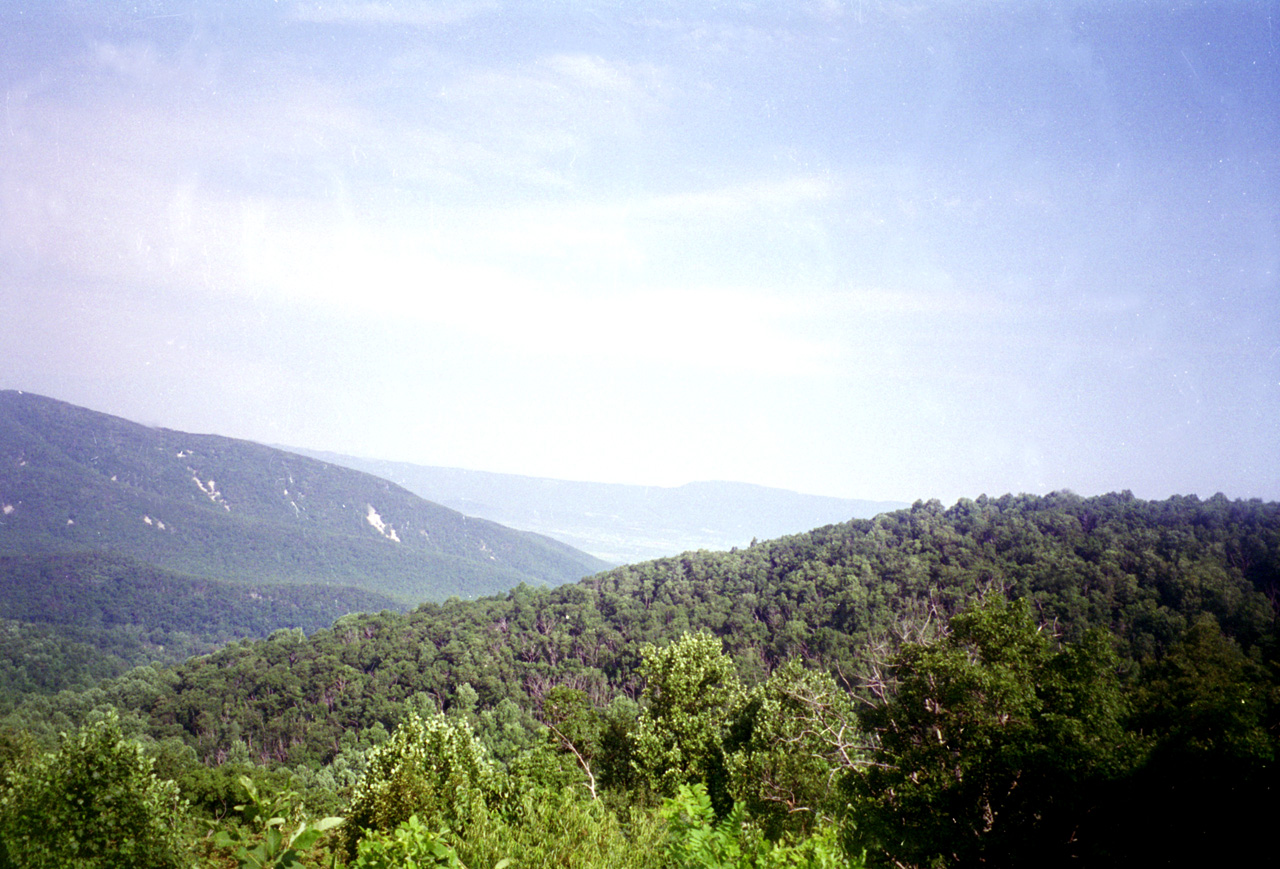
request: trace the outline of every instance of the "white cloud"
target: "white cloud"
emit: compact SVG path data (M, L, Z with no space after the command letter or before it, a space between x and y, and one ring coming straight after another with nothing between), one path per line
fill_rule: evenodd
M804 305L759 287L655 286L596 287L580 282L553 283L475 258L450 258L416 244L411 234L397 236L353 226L344 234L316 232L286 224L263 229L262 243L246 257L243 286L340 317L417 323L428 334L435 330L493 347L492 353L524 357L593 359L647 366L783 374L813 373L834 356L834 346L805 336L804 318L812 313Z

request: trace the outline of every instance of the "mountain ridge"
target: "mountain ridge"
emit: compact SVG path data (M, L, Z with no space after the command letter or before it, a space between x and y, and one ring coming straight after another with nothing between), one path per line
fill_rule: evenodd
M553 588L521 586L494 597L423 604L408 613L352 614L307 638L291 635L225 647L210 657L181 663L176 681L141 672L134 677L158 681L149 711L153 738L176 736L194 743L204 757L231 750L252 731L263 762L330 762L348 728L392 723L418 704L493 712L511 703L510 714L532 715L557 685L582 691L602 710L619 697L638 698L640 650L648 643L666 644L687 633L706 631L718 639L745 680L758 683L791 658L839 676L850 690L865 691L887 654L903 643L937 639L947 618L987 596L1026 600L1058 639L1076 642L1097 628L1109 634L1127 673L1166 655L1202 617L1259 661L1275 658L1277 618L1273 602L1280 587L1280 503L1177 497L1160 502L1137 500L1127 492L1089 498L1068 494L962 499L949 509L932 500L870 520L853 520L727 552L696 552L625 566ZM201 713L220 691L213 708L236 709L235 717L202 723ZM134 690L122 681L101 699Z
M558 541L515 530L426 501L395 484L355 470L243 440L150 427L46 397L6 389L0 393L0 554L64 554L91 550L126 556L181 573L240 581L349 585L392 596L407 604L454 595L471 596L502 591L521 582L557 584L591 574L607 565Z
M614 563L631 563L698 550L724 550L748 545L752 539L769 539L855 518L866 518L909 506L906 502L847 499L807 494L750 483L726 481L695 481L676 487L667 487L573 481L373 459L295 447L284 447L293 452L371 473L393 481L420 496L472 515L548 536Z

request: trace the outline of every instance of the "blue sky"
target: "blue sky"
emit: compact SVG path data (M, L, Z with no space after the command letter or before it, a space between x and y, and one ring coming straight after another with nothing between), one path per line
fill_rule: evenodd
M4 113L0 121L0 386L35 391L152 424L397 460L570 479L669 485L723 478L846 497L908 499L1059 490L1280 498L1280 2L863 2L722 3L282 2L0 3Z

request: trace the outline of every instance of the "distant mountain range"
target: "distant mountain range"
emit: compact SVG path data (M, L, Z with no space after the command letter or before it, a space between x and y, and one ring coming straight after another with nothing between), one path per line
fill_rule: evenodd
M0 711L23 695L86 687L142 663L179 661L239 638L262 637L282 628L313 631L350 612L405 609L421 602L499 594L521 584L555 586L597 573L613 562L630 562L697 549L722 549L887 510L900 505L824 498L742 484L702 483L671 489L569 482L372 461L326 454L304 455L237 439L150 427L30 393L0 390Z
M407 604L453 596L472 597L504 591L522 582L557 585L601 570L607 564L558 541L473 518L421 498L392 483L351 469L242 440L153 428L29 393L0 391L0 555L109 553L188 576L253 583L315 584L356 587Z
M859 500L810 495L744 483L722 482L697 482L674 488L566 481L361 458L289 447L292 451L385 478L422 497L471 515L551 537L613 563L630 563L697 550L723 550L746 546L754 539L770 539L856 518L867 518L910 505L904 502Z

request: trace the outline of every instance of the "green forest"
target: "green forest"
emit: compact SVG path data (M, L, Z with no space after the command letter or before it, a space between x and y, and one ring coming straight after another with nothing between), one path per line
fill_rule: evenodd
M1258 859L1277 811L1280 678L1276 614L1280 593L1280 504L1188 496L1150 503L1124 493L1088 498L1062 493L928 503L725 552L698 552L622 567L554 588L521 585L502 595L340 617L324 628L280 630L261 640L239 639L200 656L103 675L75 656L50 656L46 666L76 668L76 678L8 679L0 727L0 866L171 866L762 867L1184 864Z
M71 555L0 555L0 690L0 713L27 694L91 687L101 680L150 663L176 664L192 656L211 652L232 640L266 636L284 624L310 632L326 626L347 612L405 608L395 599L362 589L318 584L252 585L177 574L124 556L95 553Z

